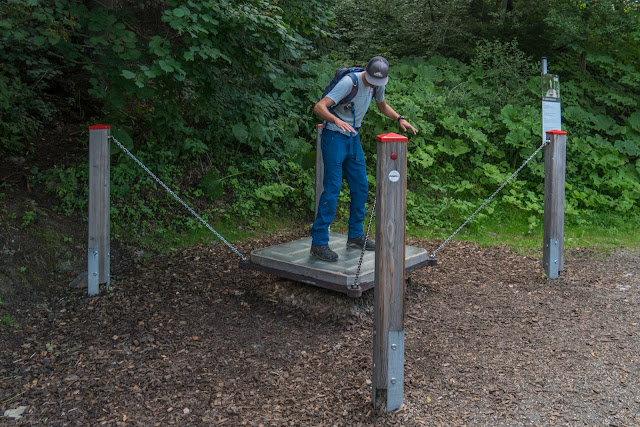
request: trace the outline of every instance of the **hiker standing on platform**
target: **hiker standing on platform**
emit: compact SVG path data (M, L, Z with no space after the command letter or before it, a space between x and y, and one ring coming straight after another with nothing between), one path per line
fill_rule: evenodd
M344 174L350 189L350 215L348 223L348 236L347 245L362 249L366 242L365 250L375 250L375 241L364 238L363 225L365 217L365 204L368 197L368 185L365 160L359 131L363 118L369 107L371 100L375 98L377 107L381 113L398 123L403 132L409 130L416 134L417 130L401 115L395 112L385 101L385 86L388 80L389 65L386 59L379 55L370 60L365 68L340 69L326 88L323 96L314 107L314 113L324 120L321 141L321 147L324 165L323 193L320 198L317 215L311 230L312 243L310 254L325 261L336 262L339 256L329 247L329 227L334 219Z

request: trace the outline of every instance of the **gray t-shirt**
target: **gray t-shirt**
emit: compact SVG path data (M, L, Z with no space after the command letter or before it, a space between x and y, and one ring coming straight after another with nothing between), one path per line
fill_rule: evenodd
M362 79L363 72L354 73L358 80L358 90L352 101L355 109L355 129L361 126L362 120L369 107L371 101L373 97L374 89L365 85ZM333 100L336 104L350 93L352 88L352 80L350 76L344 76L326 96ZM333 111L334 114L347 123L353 126L353 115L350 108L348 108L344 105L337 105ZM385 98L385 86L377 87L375 97L377 103L383 102ZM347 132L344 132L333 123L327 122L326 129L349 135Z

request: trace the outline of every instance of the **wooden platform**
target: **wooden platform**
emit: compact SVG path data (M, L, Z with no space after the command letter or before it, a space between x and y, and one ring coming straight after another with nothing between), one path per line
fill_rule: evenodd
M310 255L311 238L309 237L274 246L253 251L249 262L241 263L242 267L265 272L296 281L344 293L352 297L359 297L365 291L374 287L375 273L375 252L366 250L359 276L359 286L353 287L361 253L360 249L346 246L347 236L331 232L329 245L338 255L340 259L336 262L325 262ZM428 265L435 265L437 261L429 256L425 249L410 246L406 246L405 255L405 270L406 274Z

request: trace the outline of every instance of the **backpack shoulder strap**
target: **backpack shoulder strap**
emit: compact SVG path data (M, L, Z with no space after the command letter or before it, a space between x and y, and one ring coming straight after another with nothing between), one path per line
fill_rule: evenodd
M359 82L357 77L354 73L364 71L364 68L354 67L349 69L349 73L348 74L352 81L352 88L349 94L344 98L339 103L349 104L354 97L357 93L359 88Z

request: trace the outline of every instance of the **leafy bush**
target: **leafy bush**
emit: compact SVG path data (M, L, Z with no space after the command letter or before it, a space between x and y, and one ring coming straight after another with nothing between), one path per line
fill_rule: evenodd
M408 216L411 223L436 229L469 216L541 143L541 127L538 49L546 43L560 53L549 58L562 82L563 128L568 131L567 220L578 221L588 211L605 211L637 215L640 195L639 43L637 6L603 1L589 9L556 0L512 2L466 1L429 2L428 7L415 7L416 2L346 1L335 4L335 23L329 1L200 0L130 3L121 8L88 7L99 3L58 0L10 0L0 4L0 154L24 151L25 143L42 129L76 93L91 97L92 114L112 126L113 135L159 177L208 218L234 218L256 225L262 217L286 211L308 220L313 208L313 173L316 118L310 111L325 85L339 66L364 64L372 55L385 54L392 64L386 99L420 131L410 138ZM114 144L112 148L112 208L115 232L119 225L137 227L134 233L145 234L195 225L165 191ZM518 210L531 217L541 214L544 170L540 155L511 182L499 199L504 211ZM68 214L86 207L86 164L33 172L61 200L60 209ZM370 177L375 176L375 135L394 130L394 124L371 108L362 130ZM592 29L590 21L604 24Z
M493 57L486 50L517 49L514 44L502 45L493 43L478 46L478 55L471 67L452 59L434 57L429 60L407 59L392 64L386 98L396 111L402 112L419 130L418 135L409 137L408 179L408 221L438 229L445 221L439 216L460 217L470 214L510 176L540 145L542 135L539 88L529 82L534 66L521 54L504 55L501 59L501 68L511 70L500 79L487 79L493 72L484 59ZM567 161L567 213L569 222L594 210L611 210L624 214L637 213L640 202L640 181L637 168L639 147L636 115L615 120L600 112L586 110L586 105L598 105L595 99L577 98L575 86L583 87L582 94L594 91L593 98L603 98L604 93L595 90L598 86L588 81L569 81L563 84L563 105L566 129L569 135ZM541 214L543 210L544 163L541 153L504 189L498 200L520 210ZM389 131L390 122L379 114L368 114L362 129L373 129L367 140L372 142L374 134ZM638 100L638 94L628 89L616 94L609 86L607 97L618 100L617 108L622 112L625 105ZM504 98L489 97L491 93L505 94ZM374 153L373 148L369 147L369 157Z
M29 2L9 0L0 3L0 154L22 152L26 142L32 139L51 119L56 111L56 101L50 96L41 96L42 92L50 88L55 78L61 75L63 67L59 64L60 60L47 54L48 47L44 37L48 34L51 40L59 40L65 33L65 25L52 8L37 9Z

